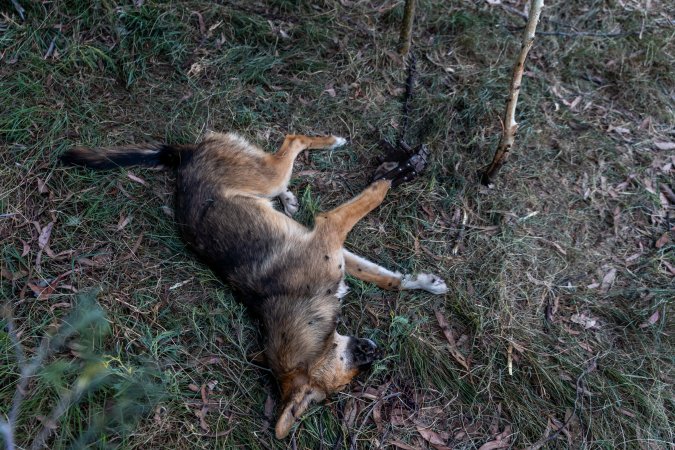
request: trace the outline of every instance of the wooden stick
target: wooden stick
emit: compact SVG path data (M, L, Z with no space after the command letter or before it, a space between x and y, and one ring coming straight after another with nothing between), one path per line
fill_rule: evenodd
M506 107L503 124L503 131L498 146L491 164L486 171L482 174L481 181L484 185L490 185L497 174L505 162L513 145L518 124L515 120L515 113L518 97L520 90L525 61L534 41L535 33L543 5L543 0L532 0L531 3L528 22L524 32L520 53L513 69L513 75L509 94L509 98Z
M401 27L399 42L399 54L404 57L407 55L411 46L412 32L415 8L415 0L406 0L405 4L404 15Z

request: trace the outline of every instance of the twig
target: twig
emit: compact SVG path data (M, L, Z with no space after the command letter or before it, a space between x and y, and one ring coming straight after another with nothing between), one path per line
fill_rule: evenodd
M515 113L518 97L520 90L525 61L534 41L535 33L543 5L543 0L532 0L530 10L528 21L523 37L520 53L513 69L513 76L510 88L509 97L504 116L503 131L496 151L492 162L486 171L483 173L481 181L484 185L489 185L505 162L513 145L518 125L515 119Z
M583 31L575 32L547 31L537 33L540 35L556 36L571 37L604 37L606 38L621 37L633 35L638 35L641 33L636 31L626 32L605 33L599 32L587 32Z
M586 368L579 376L576 381L576 393L574 405L572 413L570 416L560 428L543 442L542 445L553 440L557 438L560 434L569 424L574 416L577 415L578 404L579 402L580 394L583 393L582 382L583 378L592 372L597 368L597 360L600 355L595 355L589 362Z
M15 9L19 15L22 21L25 21L25 10L17 0L12 0L12 3Z
M409 120L409 103L413 96L416 72L416 59L414 53L410 53L407 61L408 67L408 72L406 80L405 94L402 107L402 116L399 143L404 142Z
M26 356L17 333L10 304L4 304L2 310L2 314L5 318L7 323L7 331L14 348L17 364L20 369L20 378L14 394L7 422L0 421L0 432L5 436L6 450L13 450L15 446L13 433L20 409L30 380L41 366L44 360L48 355L62 347L66 340L79 330L67 321L65 326L62 326L53 338L44 337L36 354L30 361L26 361ZM80 318L80 327L85 326L97 318L98 314L87 311ZM61 411L60 407L67 406L63 401L70 401L73 397L62 399L49 416L58 418L65 410Z
M406 56L408 53L411 46L412 31L415 9L415 0L406 0L405 4L404 15L401 27L399 42L399 47L398 51L401 56Z

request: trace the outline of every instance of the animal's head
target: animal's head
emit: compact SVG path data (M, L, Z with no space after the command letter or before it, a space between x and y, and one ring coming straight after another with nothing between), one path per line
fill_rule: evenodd
M297 419L305 412L312 402L323 400L327 395L344 387L360 372L370 367L378 355L377 347L372 340L340 335L336 330L336 323L338 303L326 302L306 305L302 311L297 310L298 303L285 305L284 311L276 310L275 313L288 313L275 315L276 323L266 320L268 338L267 343L266 355L268 362L278 379L281 392L282 404L281 411L275 429L276 436L280 439L286 436ZM288 312L289 306L294 310Z

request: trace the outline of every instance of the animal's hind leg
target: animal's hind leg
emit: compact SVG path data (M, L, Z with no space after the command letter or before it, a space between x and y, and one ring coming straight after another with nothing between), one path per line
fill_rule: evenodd
M315 220L317 233L326 240L330 241L334 245L341 247L347 235L354 225L364 217L371 211L381 204L388 191L391 186L391 181L387 180L380 180L373 183L360 194L350 201L330 211L318 215Z
M442 294L447 292L447 287L444 281L439 277L434 275L422 273L415 276L405 275L405 276L398 272L393 272L366 259L343 249L345 264L347 273L361 280L370 282L385 290L400 290L421 289L436 294Z
M345 138L333 136L325 136L313 137L301 135L287 135L280 149L273 155L269 159L271 165L274 166L281 179L280 191L271 196L278 196L284 208L285 212L288 216L292 216L298 210L299 204L296 197L287 187L291 177L294 161L301 152L306 149L312 149L335 148L343 145L347 142Z

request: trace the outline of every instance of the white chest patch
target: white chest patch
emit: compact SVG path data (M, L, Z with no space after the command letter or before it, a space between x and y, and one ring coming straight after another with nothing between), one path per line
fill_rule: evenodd
M349 287L345 284L344 280L341 280L339 284L335 295L338 299L342 299L349 291Z

